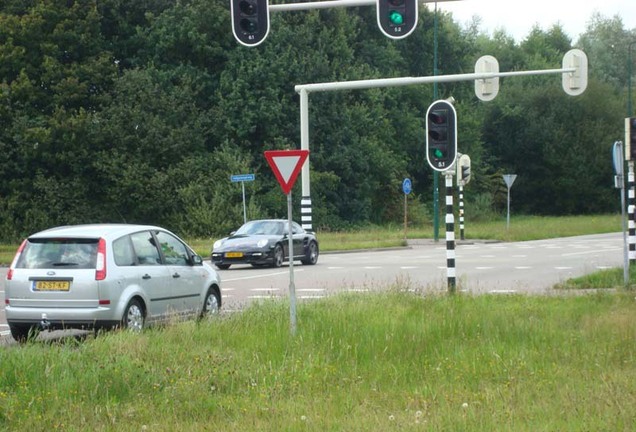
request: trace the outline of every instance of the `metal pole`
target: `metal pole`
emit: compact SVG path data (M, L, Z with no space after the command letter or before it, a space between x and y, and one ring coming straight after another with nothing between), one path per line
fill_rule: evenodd
M628 288L629 280L629 258L627 236L626 218L625 195L625 186L624 175L621 175L619 180L620 182L620 189L619 189L621 197L621 216L623 236L624 266L624 286Z
M246 213L246 205L245 186L245 182L243 181L241 182L242 188L243 206L244 224L247 222Z
M632 48L636 43L636 41L632 41L628 46L628 79L627 90L628 94L627 109L627 117L632 117L632 93L631 82L633 62L632 59Z
M630 266L633 261L636 261L636 223L634 215L635 211L634 175L634 161L630 160L628 163L628 228L629 234L628 238L629 248L629 256Z
M508 187L507 194L507 226L506 224L507 229L509 229L510 221L510 187Z
M447 282L449 294L454 294L456 290L455 249L454 223L453 204L453 177L451 171L446 171L445 177L446 195L446 238L447 260Z
M405 192L404 197L404 239L406 243L407 237L407 226L408 222L407 215L407 195Z
M294 267L293 256L294 256L292 228L292 196L291 191L287 194L288 214L288 253L290 277L289 291L290 301L290 330L292 335L295 335L296 331L296 299L294 275Z
M459 188L458 186L459 198L458 196L459 204L459 215L460 235L460 240L465 240L464 227L464 211L463 188L463 181L460 181ZM458 173L459 176L462 173Z
M309 156L308 157L301 170L302 189L301 204L301 224L304 230L313 231L312 210L310 187ZM301 150L309 150L309 129L308 106L309 102L308 95L308 91L304 89L299 90L300 100L300 117L301 139Z
M439 173L436 169L433 174L433 212L434 220L433 218L434 230L434 241L439 242ZM434 24L434 53L433 76L436 76L438 72L437 66L438 62L438 15L437 2L435 3ZM433 84L433 100L438 100L438 85L436 80Z

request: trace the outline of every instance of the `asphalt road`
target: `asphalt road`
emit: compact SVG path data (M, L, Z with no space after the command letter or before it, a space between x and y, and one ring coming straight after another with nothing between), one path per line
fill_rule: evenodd
M606 234L525 242L501 243L474 241L457 242L456 253L457 290L472 293L521 293L544 294L551 293L555 284L566 279L608 268L623 266L623 233ZM305 266L297 262L293 267L293 276L296 295L299 301L307 301L343 291L364 292L387 289L392 286L424 292L447 292L446 253L446 242L442 239L438 242L427 241L415 242L407 248L322 254L315 266ZM266 298L281 298L289 295L291 277L290 268L286 265L277 269L236 265L227 270L220 271L224 301L223 311L237 311L251 302ZM0 307L0 336L6 339L8 332L3 303ZM7 268L0 269L0 278L4 279Z
M525 242L499 243L473 241L458 242L456 249L457 290L474 293L528 293L543 294L551 292L555 284L566 279L613 267L623 267L623 242L621 233L616 233ZM320 255L318 265L312 266L294 265L294 285L298 300L319 298L336 292L347 291L361 292L385 289L390 286L426 292L447 292L446 247L445 241L436 242L424 241L406 248ZM233 266L229 270L221 271L222 283L225 300L224 310L234 310L251 301L264 298L288 296L290 284L290 272L287 266L277 269L254 269L249 266Z

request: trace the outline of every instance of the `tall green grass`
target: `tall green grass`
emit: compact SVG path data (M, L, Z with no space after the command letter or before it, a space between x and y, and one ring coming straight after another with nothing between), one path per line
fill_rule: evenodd
M426 297L396 289L386 293L341 295L299 305L297 335L290 335L288 305L282 302L257 303L244 311L208 323L185 322L135 335L120 331L84 341L48 344L39 342L0 349L0 430L177 431L380 431L435 430L490 431L496 430L545 431L635 430L636 426L636 329L634 297L628 294L555 297L504 296L478 296Z

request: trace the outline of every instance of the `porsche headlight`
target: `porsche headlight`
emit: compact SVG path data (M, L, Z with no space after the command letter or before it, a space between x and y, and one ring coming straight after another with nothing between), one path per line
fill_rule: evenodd
M257 247L262 248L266 246L270 242L266 239L262 239L257 242Z
M215 249L219 248L222 244L223 243L223 239L219 240L217 240L213 245L213 249Z

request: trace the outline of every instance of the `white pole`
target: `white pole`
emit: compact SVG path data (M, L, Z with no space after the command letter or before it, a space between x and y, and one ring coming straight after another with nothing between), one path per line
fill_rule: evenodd
M287 194L288 208L288 252L290 276L289 292L290 300L290 330L292 335L295 335L296 331L296 298L294 276L294 270L293 259L294 255L292 229L292 200L291 191Z
M245 186L245 182L243 181L241 181L242 189L243 205L244 223L244 225L247 221L246 214L246 205Z

